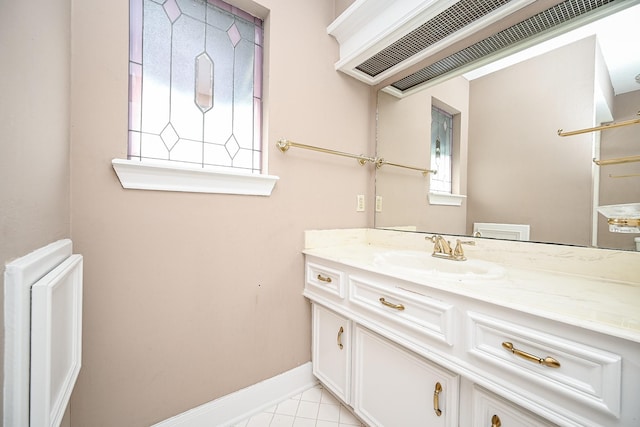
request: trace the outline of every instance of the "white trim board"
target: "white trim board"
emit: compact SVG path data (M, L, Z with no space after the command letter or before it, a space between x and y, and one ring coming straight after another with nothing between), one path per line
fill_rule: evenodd
M5 328L4 363L4 385L3 402L4 410L3 421L5 426L29 426L30 348L31 310L31 286L60 264L72 254L72 242L68 238L50 244L26 255L6 265L4 276L4 324Z
M196 168L173 165L166 162L161 164L121 159L112 159L112 165L123 188L128 189L187 192L270 196L279 177L265 174L248 174L229 171L225 172L208 169Z
M475 237L477 232L480 233L479 237L485 237L512 240L528 241L530 238L530 225L526 224L512 224L490 223L474 223L473 232Z
M71 256L31 287L31 346L30 379L30 427L57 427L61 424L81 367L82 337L82 290L83 260L81 255L76 254Z
M312 375L312 362L308 362L298 367L233 393L227 395L192 409L156 424L151 427L195 427L226 426L233 425L253 415L271 407L284 400L300 393L316 385L319 381Z

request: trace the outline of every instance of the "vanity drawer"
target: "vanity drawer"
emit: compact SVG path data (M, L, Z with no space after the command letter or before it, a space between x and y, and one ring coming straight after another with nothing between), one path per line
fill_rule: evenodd
M391 321L394 327L400 326L449 346L453 346L454 338L454 306L445 302L411 292L389 285L382 286L378 283L356 276L349 276L349 283L350 288L349 301L358 306L385 319L385 323Z
M345 297L346 276L343 272L318 264L307 261L305 269L306 281L307 286L320 293L323 294L335 296L341 299Z
M523 326L510 321L474 312L468 312L469 352L483 362L488 367L493 364L493 371L507 380L519 379L528 392L543 396L553 396L552 392L560 393L582 405L586 405L600 412L619 417L621 408L622 356L583 343L560 337Z
M552 427L557 425L551 423L520 407L499 397L479 386L474 384L472 387L472 406L471 427L478 427L501 426L507 427L511 426L526 427Z

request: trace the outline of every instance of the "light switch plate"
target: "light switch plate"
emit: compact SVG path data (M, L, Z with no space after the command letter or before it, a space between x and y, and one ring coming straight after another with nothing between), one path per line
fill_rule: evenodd
M376 196L375 203L375 211L378 212L382 212L382 196Z

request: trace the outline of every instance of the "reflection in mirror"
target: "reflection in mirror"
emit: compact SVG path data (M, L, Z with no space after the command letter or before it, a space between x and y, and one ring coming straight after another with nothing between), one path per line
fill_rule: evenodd
M563 36L554 49L536 50L527 56L521 52L519 62L505 61L495 71L477 70L413 92L402 98L385 88L378 95L377 156L432 169L443 167L434 163L432 139L432 107L444 112L453 118L451 191L435 188L430 178L408 171L385 168L376 170L376 196L382 198L382 211L376 212L375 225L380 227L445 234L471 235L479 224L490 224L483 237L506 237L501 233L516 229L533 241L634 250L637 233L611 233L604 217L597 212L597 206L640 202L640 161L608 166L598 166L591 160L640 155L640 125L564 137L558 135L558 129L571 130L593 127L601 123L634 119L640 108L640 84L620 84L609 51L623 50L623 56L637 58L637 45L626 51L619 45L609 46L612 35L597 33L583 28ZM614 22L613 28L632 41L638 39L636 22L640 22L640 6L635 6L604 19ZM625 23L617 22L618 16L636 16Z

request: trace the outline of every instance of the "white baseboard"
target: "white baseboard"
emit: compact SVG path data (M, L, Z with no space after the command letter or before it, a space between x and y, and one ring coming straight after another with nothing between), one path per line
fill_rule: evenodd
M215 400L192 409L156 424L151 427L195 427L230 426L266 409L271 407L284 400L316 385L319 381L312 375L312 362L308 362L291 370Z

